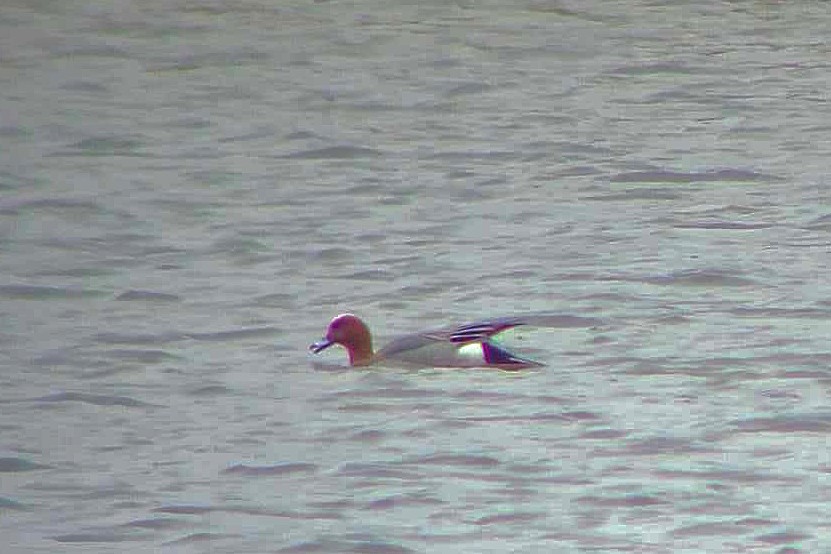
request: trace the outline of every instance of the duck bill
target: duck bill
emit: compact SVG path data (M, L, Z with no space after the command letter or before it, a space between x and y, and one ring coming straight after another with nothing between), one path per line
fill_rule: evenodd
M327 339L323 339L313 343L309 347L310 351L316 354L320 352L334 344L334 342Z

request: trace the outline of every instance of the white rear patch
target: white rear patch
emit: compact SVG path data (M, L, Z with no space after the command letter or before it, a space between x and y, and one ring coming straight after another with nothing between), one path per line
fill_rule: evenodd
M484 355L482 347L482 343L472 343L459 347L457 351L459 358L460 358L480 363L484 361Z

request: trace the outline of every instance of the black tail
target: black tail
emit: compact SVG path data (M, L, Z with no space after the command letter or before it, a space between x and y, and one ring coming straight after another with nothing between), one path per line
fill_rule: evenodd
M532 367L539 367L544 364L517 356L508 351L488 342L484 342L482 345L483 354L485 359L488 364L500 367L502 369L522 369Z

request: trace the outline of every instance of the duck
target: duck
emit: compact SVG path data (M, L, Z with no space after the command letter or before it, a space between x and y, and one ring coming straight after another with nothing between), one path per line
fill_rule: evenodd
M533 320L515 316L500 317L434 329L402 336L393 340L378 351L373 351L371 334L367 325L357 316L351 313L343 313L332 319L323 338L309 346L310 351L316 354L336 344L346 348L350 366L363 367L380 363L389 364L397 363L427 367L487 367L505 370L516 370L545 366L539 362L519 356L492 342L493 337L505 331L519 326L533 324Z

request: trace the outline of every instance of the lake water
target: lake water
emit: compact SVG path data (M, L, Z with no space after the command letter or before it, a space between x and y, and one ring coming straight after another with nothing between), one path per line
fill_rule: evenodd
M827 272L831 241L830 11L824 2L425 2L12 2L0 8L0 524L4 552L219 552L252 553L821 552L831 550L831 281ZM381 341L399 333L490 316L546 311L577 324L516 333L518 350L547 364L539 371L347 369L341 348L312 359L306 349L343 310L361 314Z

